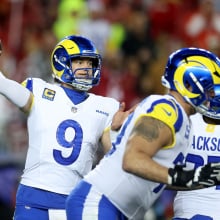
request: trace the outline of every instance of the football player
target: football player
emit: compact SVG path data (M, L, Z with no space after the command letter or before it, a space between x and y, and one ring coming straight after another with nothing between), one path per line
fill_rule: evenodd
M66 220L65 207L65 201L67 196L70 192L82 178L86 174L91 170L98 145L101 143L105 153L111 146L109 132L108 132L114 113L119 110L120 103L115 99L104 97L89 93L90 88L99 84L101 67L101 56L92 42L88 39L82 36L67 36L56 45L51 56L51 64L55 83L50 83L38 78L27 78L22 85L0 74L0 93L21 109L28 114L28 128L29 144L24 172L21 178L16 197L16 207L14 216L14 220Z
M191 189L211 186L219 183L220 179L220 163L211 163L192 170L185 170L180 166L183 162L184 158L184 153L188 144L190 133L190 123L189 116L193 114L197 111L203 112L211 109L210 105L214 92L214 84L220 82L220 78L215 76L214 71L220 72L220 61L215 55L205 50L194 48L184 48L175 52L169 57L165 72L162 78L162 84L168 89L168 93L164 95L151 95L143 100L136 108L134 112L129 115L123 124L116 139L110 151L100 162L73 190L67 199L66 206L68 220L111 220L115 219L120 220L130 219L137 220L143 220L146 212L153 204L161 194L166 186L181 189Z

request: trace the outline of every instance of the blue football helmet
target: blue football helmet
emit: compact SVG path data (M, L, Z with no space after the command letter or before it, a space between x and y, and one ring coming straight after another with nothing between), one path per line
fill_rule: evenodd
M61 40L55 47L52 53L51 58L51 64L53 73L53 77L60 82L68 84L77 89L82 91L86 91L90 89L94 86L99 84L101 71L101 56L92 42L83 36L78 36L74 35L72 36L68 36ZM82 68L87 71L92 70L92 77L88 75L88 77L84 78L80 78L75 76L75 72L79 70L78 68L74 71L72 70L71 61L75 58L83 58L81 57L91 58L93 67L91 68Z
M166 66L164 75L162 77L162 85L169 89L174 90L181 94L185 100L187 102L196 108L197 111L209 117L214 118L220 118L220 61L217 56L210 52L206 50L198 48L183 48L171 54L169 58Z

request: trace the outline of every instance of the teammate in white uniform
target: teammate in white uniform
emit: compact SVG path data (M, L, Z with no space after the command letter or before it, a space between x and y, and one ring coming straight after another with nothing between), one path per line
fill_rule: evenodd
M163 84L170 89L168 95L152 95L144 99L122 125L116 140L113 144L111 151L100 161L99 165L87 175L71 193L67 200L66 207L68 220L122 220L126 219L143 220L145 213L152 205L162 192L166 185L191 189L194 187L201 187L201 182L206 186L219 183L220 179L219 164L210 164L199 169L186 171L179 168L174 164L182 163L184 158L184 152L187 145L190 133L190 122L188 116L195 113L195 108L200 107L200 112L208 109L208 104L212 97L208 94L213 94L213 87L214 83L220 82L220 78L211 73L216 69L220 70L219 65L219 61L216 56L207 51L194 48L186 48L177 51L170 56L163 79Z
M209 162L220 162L220 140L219 136L220 132L220 117L214 117L218 119L215 119L197 114L191 116L192 126L192 140L187 151L186 161L186 165L189 169L196 168ZM219 186L215 186L204 189L189 191L179 191L176 196L174 202L174 220L182 220L186 219L197 220L220 220L220 184Z
M95 95L87 92L91 88L99 83L100 78L101 58L93 43L89 40L81 36L68 36L58 43L52 53L51 62L54 76L57 83L53 84L49 83L37 78L29 78L24 81L23 86L16 82L7 78L0 74L0 93L6 97L24 111L28 113L28 125L29 145L25 167L16 196L16 206L14 220L62 220L66 219L65 210L65 200L67 196L83 176L91 170L96 152L100 142L103 146L105 151L109 150L111 146L108 129L111 124L112 117L119 108L120 103L114 99Z

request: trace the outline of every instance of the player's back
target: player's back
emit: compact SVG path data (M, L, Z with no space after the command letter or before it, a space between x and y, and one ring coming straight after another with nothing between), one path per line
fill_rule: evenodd
M205 123L203 119L201 114L197 113L191 117L192 125L192 137L190 140L190 144L187 149L186 162L186 167L189 169L193 169L205 164L209 162L220 162L220 140L219 136L220 132L220 125L216 125ZM220 186L215 186L204 189L188 191L179 191L176 196L174 202L174 208L175 216L178 217L190 218L195 215L198 214L212 217L213 220L219 220L220 194Z
M105 157L96 168L85 177L86 181L92 184L94 188L106 195L109 200L130 219L134 219L137 220L142 219L147 209L152 205L162 192L165 186L164 185L143 179L122 170L122 161L123 155L129 135L131 132L137 119L142 116L146 115L162 119L164 114L169 114L171 120L174 124L170 125L176 133L176 136L174 146L169 147L159 150L154 157L155 160L165 166L169 167L173 167L173 162L178 158L183 158L182 153L188 142L189 128L189 121L187 116L183 110L171 96L157 96L153 95L142 101L135 110L124 123L116 140L111 151ZM157 113L151 114L153 109Z

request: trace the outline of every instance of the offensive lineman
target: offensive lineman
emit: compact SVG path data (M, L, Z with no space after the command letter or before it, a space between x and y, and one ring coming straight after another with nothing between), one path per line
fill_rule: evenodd
M16 82L7 78L1 73L0 76L0 93L20 108L24 112L28 113L28 125L29 145L25 167L17 192L16 199L16 207L13 220L65 220L65 201L67 196L83 176L91 170L94 158L99 142L103 145L105 152L110 148L109 134L106 129L110 126L113 115L119 108L120 103L114 99L95 95L87 92L91 87L98 85L100 79L101 57L91 41L81 36L68 36L57 44L51 56L51 64L56 84L50 84L38 78L29 78L24 81L23 86Z
M182 163L184 158L184 152L187 145L190 133L190 122L188 116L195 113L195 109L202 111L208 110L209 103L211 102L215 84L220 82L220 78L212 73L216 70L220 73L220 61L216 56L205 50L194 48L184 48L173 53L169 58L163 80L163 85L169 89L168 94L164 95L152 95L144 99L136 108L134 113L130 114L122 126L110 152L100 161L99 165L88 174L84 178L71 193L67 200L66 207L68 220L124 220L128 219L139 220L143 220L145 214L162 192L166 185L188 189L195 186L209 186L220 182L220 177L219 164L210 164L196 170L184 171L174 164Z

